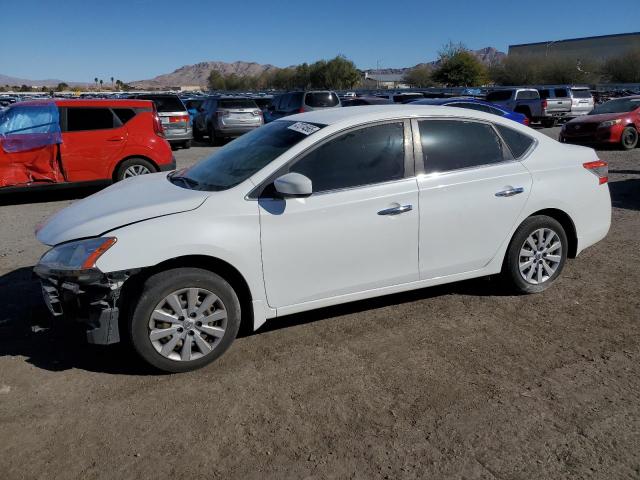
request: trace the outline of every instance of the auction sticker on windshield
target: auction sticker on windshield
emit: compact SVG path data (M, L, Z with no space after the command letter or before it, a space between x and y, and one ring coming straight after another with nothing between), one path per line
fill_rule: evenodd
M309 135L318 131L321 128L314 125L303 122L297 122L287 128L308 136Z

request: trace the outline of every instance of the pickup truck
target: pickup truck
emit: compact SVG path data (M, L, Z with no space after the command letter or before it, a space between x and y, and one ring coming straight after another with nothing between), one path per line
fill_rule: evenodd
M548 120L542 122L544 126L554 126L557 119L571 117L572 104L572 100L569 89L570 88L559 86L557 87L543 87L537 88L542 100L542 107L547 117L552 117Z
M503 107L508 110L524 114L528 118L530 122L540 122L545 127L549 127L554 126L559 115L555 115L547 110L548 102L540 98L540 94L536 88L525 88L515 87L513 88L506 88L490 91L486 96L486 100L495 104Z

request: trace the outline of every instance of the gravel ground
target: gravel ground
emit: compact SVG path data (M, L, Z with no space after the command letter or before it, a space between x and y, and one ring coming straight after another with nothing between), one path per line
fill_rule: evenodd
M609 160L614 222L607 238L569 263L557 285L539 296L504 296L491 280L480 279L321 310L272 321L256 333L239 339L218 362L200 371L177 375L158 375L149 371L121 346L98 347L84 344L80 335L67 328L55 328L46 315L29 270L45 250L31 233L38 222L91 191L71 191L0 199L0 475L3 479L254 478L449 478L482 479L640 478L640 297L640 151L600 151L601 158ZM181 167L209 153L209 146L175 152Z

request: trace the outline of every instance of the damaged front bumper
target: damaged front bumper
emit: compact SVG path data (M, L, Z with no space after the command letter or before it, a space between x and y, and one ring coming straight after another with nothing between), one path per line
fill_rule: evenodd
M106 345L120 342L120 334L118 325L120 297L121 289L124 283L134 272L128 271L105 274L96 269L76 271L57 271L38 264L34 269L34 273L40 278L45 303L54 317L65 317L85 324L87 329L86 335L88 343Z

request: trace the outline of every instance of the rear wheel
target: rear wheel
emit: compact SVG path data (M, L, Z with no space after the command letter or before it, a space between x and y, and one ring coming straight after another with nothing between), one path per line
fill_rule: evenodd
M557 278L560 274L566 261L568 250L568 240L565 232L559 221L547 216L542 215L530 217L525 220L516 231L507 250L502 272L502 277L511 288L519 293L537 293L546 290Z
M630 150L636 148L638 141L638 132L633 126L629 126L624 129L622 133L620 142L621 146L624 150Z
M135 176L157 172L156 167L149 161L145 159L135 157L137 158L131 158L121 163L115 175L115 181L120 181Z
M198 369L214 361L226 351L236 337L240 325L241 311L238 298L231 286L221 277L209 271L195 268L178 268L159 273L151 277L146 281L138 302L133 309L129 325L130 338L136 352L149 364L163 371L175 373Z

